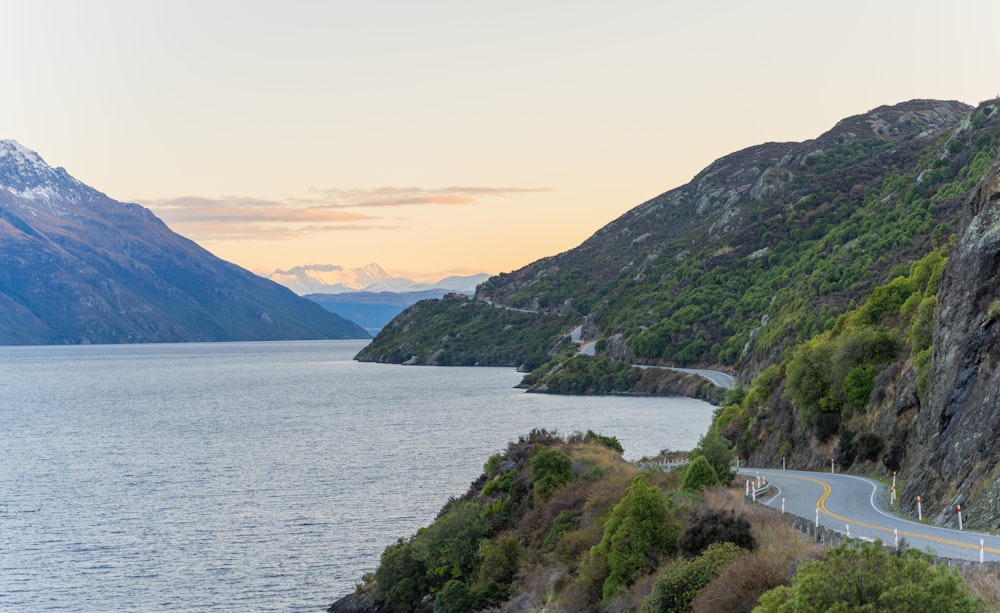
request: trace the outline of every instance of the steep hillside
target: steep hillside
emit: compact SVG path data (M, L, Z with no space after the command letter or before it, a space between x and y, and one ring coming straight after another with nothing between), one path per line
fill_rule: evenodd
M787 348L833 326L838 317L863 299L872 289L957 233L962 203L993 157L1000 138L1000 121L984 107L976 110L958 102L915 100L842 120L827 133L804 143L768 143L725 156L701 172L689 183L646 202L599 230L579 247L490 279L478 289L476 298L493 305L497 315L507 308L567 319L563 334L582 324L585 340L596 340L599 353L617 359L674 365L718 366L738 371L746 381L776 360ZM418 362L440 349L431 338L427 344L413 342L422 325L419 316L403 312L404 325L386 327L362 358L391 361L392 348L406 342ZM456 316L451 336L476 334ZM551 350L553 338L545 336L530 351Z
M996 443L1000 435L1000 375L1000 324L1000 278L996 275L1000 267L1000 165L994 165L969 202L970 220L942 275L934 332L933 355L926 395L913 418L913 426L907 447L913 451L906 459L904 475L911 497L922 494L936 520L954 523L953 509L958 505L965 507L972 524L1000 529L1000 448Z
M856 610L979 611L972 594L985 599L983 610L996 610L996 577L969 571L965 579L946 565L934 565L931 555L912 549L897 553L859 540L836 548L804 538L778 510L745 502L742 487L719 487L730 482L730 452L709 437L703 438L686 467L669 471L639 470L621 460L618 440L589 432L562 438L538 429L487 460L483 473L461 498L449 500L431 524L385 547L376 572L365 574L354 592L329 606L329 613L467 613L472 611L625 612L689 611L699 613L785 610L789 601L814 605L791 610ZM890 601L896 608L879 607Z
M996 400L1000 392L997 366L1000 361L1000 335L995 323L1000 317L1000 283L995 276L1000 257L1000 162L997 158L967 198L964 221L955 242L918 260L909 270L877 288L855 309L843 316L830 331L803 342L755 380L746 394L724 407L712 427L735 445L737 452L754 465L776 465L786 458L790 467L821 468L833 458L840 469L875 474L898 473L900 508L916 517L916 498L921 497L924 517L957 527L956 506L963 506L966 526L1000 529L1000 447L996 443L1000 422ZM983 114L991 120L999 113L993 105Z
M34 344L211 341L339 338L368 338L366 331L284 288L218 258L170 230L148 210L137 205L120 203L72 178L63 168L52 169L35 153L12 141L0 141L0 297L0 344Z

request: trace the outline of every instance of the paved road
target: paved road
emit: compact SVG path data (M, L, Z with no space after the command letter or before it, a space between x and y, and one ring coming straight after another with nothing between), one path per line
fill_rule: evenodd
M736 385L737 381L733 376L719 371L660 366L656 365L633 364L633 366L640 368L657 368L669 370L702 376L718 387L726 389L733 389Z
M929 551L944 557L974 561L980 561L980 538L984 544L983 554L986 561L1000 561L1000 536L942 528L904 518L881 508L879 501L883 499L886 486L871 480L851 475L783 470L750 468L739 470L740 475L765 477L774 487L761 499L764 504L780 509L784 498L786 512L814 521L818 508L820 525L845 533L848 527L853 538L878 539L889 545L894 543L894 531L912 547Z
M731 389L735 387L736 383L736 379L731 375L718 371L698 369L667 367L670 370L698 375L708 379L712 384L725 389Z

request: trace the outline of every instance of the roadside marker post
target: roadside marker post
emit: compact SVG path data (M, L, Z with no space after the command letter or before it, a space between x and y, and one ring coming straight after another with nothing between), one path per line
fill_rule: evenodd
M819 528L819 509L817 506L815 513L815 527Z
M984 561L984 539L980 538L980 563L981 565Z
M851 538L851 535L850 528L849 524L846 524L846 534L847 538Z
M833 458L831 458L831 474L835 474L835 462Z
M892 478L892 484L893 490L895 490L896 484L896 473L894 470Z
M898 529L894 529L894 544L897 549L899 548L899 542Z
M895 505L896 499L896 489L894 484L891 489L891 504Z
M784 456L782 459L782 470L785 470L786 468L786 460Z
M781 505L781 513L784 514L785 512L785 498L782 498Z
M917 499L918 521L922 521L922 512L921 499L918 495Z
M962 517L961 504L957 505L957 512L958 516L959 530L962 531L963 529L963 524Z

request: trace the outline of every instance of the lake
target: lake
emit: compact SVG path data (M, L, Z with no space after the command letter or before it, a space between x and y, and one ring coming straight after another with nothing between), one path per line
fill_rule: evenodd
M322 341L92 346L0 347L0 610L62 610L323 611L332 601L351 591L363 572L374 570L383 547L429 523L449 497L463 495L489 456L536 427L565 433L592 431L620 439L630 460L665 449L690 449L709 427L713 406L686 398L575 397L529 394L514 388L522 376L512 369L408 367L353 362L364 341Z

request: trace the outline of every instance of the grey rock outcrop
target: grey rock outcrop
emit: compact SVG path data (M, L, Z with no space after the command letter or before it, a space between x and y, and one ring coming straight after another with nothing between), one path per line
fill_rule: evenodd
M939 522L956 523L954 511L959 503L966 509L967 524L1000 528L1000 485L997 468L1000 456L1000 321L1000 191L1000 164L999 160L981 182L970 200L971 219L945 269L941 281L931 370L926 398L915 419L903 475L909 492L922 497L925 513Z

